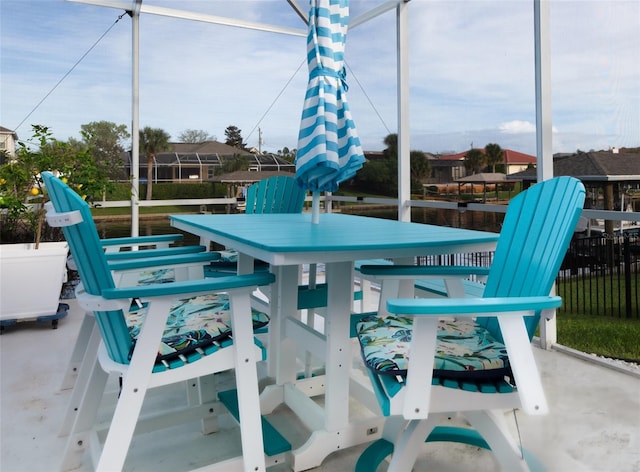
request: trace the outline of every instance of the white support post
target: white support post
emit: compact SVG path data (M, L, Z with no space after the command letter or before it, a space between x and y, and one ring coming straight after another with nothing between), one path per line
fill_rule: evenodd
M534 26L535 58L535 86L536 108L536 137L537 159L537 178L539 182L553 178L552 124L551 95L551 62L550 39L550 0L534 0Z
M133 3L133 8L131 12L132 20L132 121L131 134L132 138L131 143L131 173L130 171L132 189L131 196L131 236L135 237L139 236L139 207L138 203L139 197L139 27L140 11L142 0L135 0ZM148 175L148 180L152 177Z
M410 192L410 145L409 122L409 72L408 31L408 1L397 4L397 69L398 147L398 221L411 221Z
M536 137L537 159L537 177L538 183L554 177L553 164L552 133L551 78L550 16L550 0L534 0L534 31L535 53L535 86L536 108ZM541 318L540 329L541 348L548 349L557 342L557 334L556 319L554 315L549 319Z

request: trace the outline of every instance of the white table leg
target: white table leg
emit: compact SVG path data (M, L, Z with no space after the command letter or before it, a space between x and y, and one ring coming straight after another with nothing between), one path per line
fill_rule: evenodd
M325 323L325 333L327 338L326 349L325 417L325 428L329 431L338 430L348 425L349 419L349 379L351 364L351 351L349 334L350 322L350 309L353 295L352 262L342 262L326 264L326 274L328 286L328 305Z
M297 266L281 266L271 268L277 278L272 292L269 349L270 368L275 372L276 384L265 388L260 398L263 414L283 402L287 403L313 431L307 442L293 452L293 470L298 471L320 466L324 459L333 452L373 440L380 436L384 419L376 416L350 421L349 412L349 390L352 358L351 341L349 336L351 307L353 296L353 265L351 261L326 264L326 274L328 286L328 304L324 327L325 345L324 408L318 411L318 406L308 395L301 383L296 382L297 367L295 341L285 336L285 321L287 316L294 316L297 308Z
M269 376L275 377L276 385L282 385L288 382L294 382L296 378L296 346L294 340L286 338L285 329L287 317L296 315L297 308L298 266L279 266L271 268L276 277L271 293L270 306L271 317L269 331L268 359L269 371Z

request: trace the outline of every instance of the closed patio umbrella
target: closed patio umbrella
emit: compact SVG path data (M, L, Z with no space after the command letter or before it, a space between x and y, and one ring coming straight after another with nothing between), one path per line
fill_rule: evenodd
M302 113L296 161L296 179L300 186L313 192L312 218L314 223L318 223L319 213L319 192L337 190L340 183L351 178L363 166L364 158L357 132L349 108L346 97L347 87L345 81L344 54L349 14L349 0L310 0L309 29L307 44L307 56L309 72L309 80Z

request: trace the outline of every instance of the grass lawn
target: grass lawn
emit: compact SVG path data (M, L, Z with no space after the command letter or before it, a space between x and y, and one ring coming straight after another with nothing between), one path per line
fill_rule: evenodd
M617 277L601 276L597 274L591 277L562 280L556 285L557 292L564 300L563 307L557 312L557 330L559 343L580 351L610 357L640 362L640 318L624 318L625 284ZM638 274L634 273L631 276L631 287L637 287Z
M558 343L583 352L633 361L640 362L640 319L628 319L600 316L578 315L571 315L559 314L557 318Z

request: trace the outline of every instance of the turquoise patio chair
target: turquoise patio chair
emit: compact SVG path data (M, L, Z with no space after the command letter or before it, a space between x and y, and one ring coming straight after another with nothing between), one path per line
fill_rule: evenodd
M103 238L99 239L111 268L116 286L202 279L204 275L204 266L219 258L218 254L209 252L205 254L207 248L202 245L179 245L184 238L182 234L161 234L129 237ZM73 389L80 377L82 381L87 381L86 377L90 371L90 366L83 367L84 360L92 357L88 349L97 349L97 345L90 346L91 335L96 330L94 314L88 311L84 317L63 377L60 390ZM83 390L81 386L72 393L59 433L62 437L68 435L78 410L79 396ZM67 264L70 270L77 270L73 257L69 257ZM203 431L207 431L208 427L203 422Z
M246 214L261 214L302 213L307 192L297 184L294 177L286 176L274 176L256 182L247 189L246 202ZM309 269L310 285L300 285L299 296L299 309L306 309L320 308L326 306L327 289L326 284L315 284L316 272L313 263ZM214 276L231 272L235 273L237 269L237 252L231 248L223 251L218 251L220 258L212 262L206 271L206 276ZM255 304L262 310L268 311L268 300L254 298ZM256 261L256 266L262 269L267 267L260 261Z
M54 206L47 211L47 219L51 225L62 227L79 271L81 282L76 292L79 304L85 309L93 311L102 339L96 362L83 394L64 454L62 469L69 470L79 466L85 451L100 436L94 430L97 411L109 373L116 373L122 376L123 381L116 407L98 461L97 470L122 470L135 428L144 422L139 414L148 389L201 377L230 369L234 370L239 394L237 415L241 426L242 460L245 469L264 470L265 466L261 429L255 426L261 423L259 405L256 363L261 357L261 349L255 345L253 335L256 319L267 322L250 308L250 294L256 287L270 284L274 277L267 272L248 275L130 287L117 287L86 203L72 189L48 172L43 177ZM149 419L153 425L167 426L213 414L219 405L210 401L188 407L180 416L173 411L164 418L160 414ZM280 450L269 449L271 455L282 455L289 446L285 441L279 441ZM124 315L133 309L137 320L133 323L130 317Z
M246 202L246 208L245 212L248 214L281 213L301 213L303 208L306 195L306 191L298 185L293 177L287 176L276 176L264 179L252 185L247 189Z
M131 259L108 263L116 287L196 280L204 279L204 266L218 257L211 253L200 252L188 254L174 254L170 256L159 256L143 258L139 257ZM61 390L73 389L68 404L59 432L59 436L67 436L70 432L74 421L77 415L84 390L89 381L99 344L100 334L93 312L87 311L84 316L62 381ZM212 422L203 421L202 428L204 433L211 432L214 427ZM158 253L151 249L136 251L131 253ZM119 254L128 254L127 251ZM56 195L51 196L56 200ZM187 393L192 391L188 388Z
M396 298L387 300L388 316L372 315L361 319L356 328L363 359L382 412L387 418L382 437L363 452L357 464L356 472L376 470L379 464L391 454L390 471L411 471L424 441L453 441L490 449L502 470L527 470L540 464L523 450L512 437L505 419L505 410L521 409L530 414L547 414L548 408L530 342L541 318L550 318L561 304L561 298L550 294L583 207L586 192L580 181L569 177L559 177L540 183L521 193L510 202L483 294L479 297L429 299L419 298ZM383 277L419 277L422 272L433 277L438 267L390 266L362 266L362 272ZM470 428L447 426L447 421L459 415L470 424ZM444 275L451 276L456 269L444 268ZM465 273L473 272L473 268L465 268Z
M167 282L167 273L175 274L177 269L178 280L186 280L192 278L202 278L204 270L203 265L220 257L212 252L206 256L199 256L180 258L181 255L188 255L205 252L207 248L202 245L175 245L181 243L184 238L182 234L173 233L169 234L150 235L131 237L104 238L100 240L108 261L113 263L113 267L116 286L131 283L131 279L137 277L136 273L144 270L147 274L157 265L159 270L163 271L164 276L162 280ZM95 324L92 314L87 314L84 319L61 384L61 390L73 389L87 349L90 336ZM68 257L67 265L70 270L77 270L73 257ZM69 422L67 418L61 431L63 435L68 433ZM174 256L174 260L162 260L152 261L151 258L161 257ZM140 258L139 264L121 264L126 260L134 260ZM167 269L171 263L180 264ZM188 273L184 272L188 267ZM70 412L75 411L71 407Z
M247 188L245 213L250 214L258 214L301 213L303 209L306 195L306 191L298 185L293 177L287 176L274 176L260 180ZM210 276L214 276L218 273L235 272L238 254L233 248L217 251L220 256L219 261L212 262ZM260 261L255 261L258 266L267 267Z
M203 253L206 249L203 245L171 246L183 240L182 234L165 234L134 237L100 239L101 243L113 274L116 286L138 283L149 283L154 280L161 282L200 279L204 277L204 266L220 256L214 253ZM92 313L88 313L84 318L61 384L61 390L73 389L85 357L90 337L96 323ZM73 257L68 257L68 269L77 270ZM61 431L63 435L68 433L69 421L67 420ZM70 413L75 410L71 408Z

